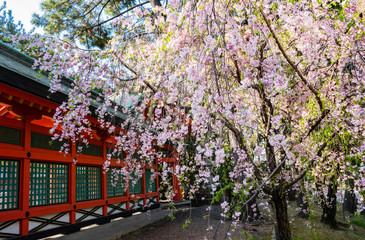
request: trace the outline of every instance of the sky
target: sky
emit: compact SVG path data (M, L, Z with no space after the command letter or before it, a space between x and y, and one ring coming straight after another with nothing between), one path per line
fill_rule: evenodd
M31 29L32 29L31 20L32 14L36 12L40 12L40 2L43 0L6 0L7 5L7 9L12 10L13 16L16 22L19 20L23 23L24 27L27 31ZM2 4L3 0L0 0L0 4ZM39 32L41 30L39 30L35 32Z

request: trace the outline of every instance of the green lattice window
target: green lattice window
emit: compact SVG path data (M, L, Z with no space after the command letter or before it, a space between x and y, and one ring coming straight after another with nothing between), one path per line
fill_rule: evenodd
M101 146L97 145L83 143L81 142L77 142L77 150L81 149L81 154L96 156L97 156L101 157L101 153L102 149Z
M141 161L141 157L140 154L136 153L135 153L133 154L132 155L132 159L134 159L138 161Z
M0 127L0 143L5 143L9 144L20 145L21 143L21 130L19 129L12 128L1 126Z
M143 193L142 184L142 178L138 178L138 176L136 176L133 172L131 175L132 178L129 182L129 193L130 195L135 194L139 194ZM136 183L133 185L132 181L133 181L132 179L138 179Z
M125 194L124 186L123 183L124 183L123 176L119 173L117 173L113 172L113 169L110 169L107 173L107 196L109 197L124 196Z
M107 154L111 154L111 158L116 159L124 159L124 155L123 152L115 153L114 154L114 149L112 148L107 148Z
M162 157L165 158L173 158L173 152L169 150L166 149L162 149L160 152L162 153Z
M0 160L0 210L5 210L14 209L18 208L18 203L19 181L19 162L11 160Z
M76 166L76 201L83 201L87 200L100 199L101 197L101 168L99 167L85 166Z
M145 180L146 188L146 192L156 192L156 179L155 176L151 182L151 176L153 175L151 171L152 170L146 170L145 173Z
M68 165L64 164L45 163L37 162L30 162L30 185L29 206L39 206L43 205L56 204L68 202Z
M58 141L60 140L52 140L52 136L32 132L31 135L31 147L36 148L47 149L51 150L60 151L62 146L66 143L68 143L68 141L66 140Z

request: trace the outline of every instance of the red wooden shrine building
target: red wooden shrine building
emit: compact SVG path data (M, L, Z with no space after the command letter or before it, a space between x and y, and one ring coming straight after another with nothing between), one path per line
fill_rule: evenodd
M158 178L151 181L151 169L146 169L142 178L138 180L137 184L126 189L119 187L121 179L116 185L112 184L111 170L104 174L102 167L106 159L106 155L112 147L111 141L106 137L97 137L91 140L88 148L84 148L82 154L77 154L76 149L79 143L74 144L70 143L70 153L64 154L59 152L61 142L56 141L50 146L51 137L48 131L53 125L51 120L57 106L68 97L62 93L49 94L49 82L46 76L39 77L37 72L31 69L32 59L18 51L0 42L0 239L37 239L59 233L64 233L76 231L85 226L92 224L101 224L109 222L115 218L131 216L134 212L159 207L159 197ZM178 193L173 200L180 200L181 194L176 176L173 180L174 188ZM173 157L158 159L176 166L177 155L173 153ZM96 119L89 117L96 130L98 125ZM77 164L72 161L76 156ZM63 84L67 87L67 78ZM118 168L115 164L110 168ZM157 169L157 164L151 168Z

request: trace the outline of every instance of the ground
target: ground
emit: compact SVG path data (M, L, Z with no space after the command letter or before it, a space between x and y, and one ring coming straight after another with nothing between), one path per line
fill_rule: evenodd
M332 230L329 226L324 224L320 222L322 211L318 206L312 206L312 213L310 219L307 220L297 217L296 206L296 202L291 202L288 210L291 220L292 220L291 227L293 238L295 240L305 240L309 239L314 240L360 240L365 239L365 216L350 216L349 214L345 214L345 221L343 218L341 210L341 206L338 206L338 210L337 214L336 219L341 230ZM268 240L271 238L263 238Z
M220 208L215 205L210 213L206 210L206 206L194 208L188 207L181 209L174 213L175 220L167 219L140 230L119 240L172 240L178 240L215 239L219 240L224 239L230 224L229 220L221 223ZM320 222L320 216L321 212L319 207L313 208L313 213L311 218L307 220L297 217L295 202L291 202L288 209L290 218L292 222L291 225L293 239L300 240L304 239L331 240L358 240L365 239L365 216L360 216L343 221L339 220L342 216L340 212L338 215L339 225L343 230L333 230ZM274 239L274 225L271 216L253 224L241 224L239 228L225 239L236 237L239 239L246 239L239 232L239 230L246 229L248 233L252 234L253 239L264 240L269 240ZM184 224L187 219L191 219L190 223L183 229ZM209 226L213 227L208 231Z
M171 240L186 240L205 239L224 239L227 230L231 222L227 221L220 224L221 215L220 217L221 208L217 206L213 206L212 210L210 213L206 210L207 206L193 208L191 207L180 209L174 213L175 220L168 219L152 225L121 239L122 240ZM230 236L236 236L241 239L239 231L235 231ZM192 219L186 227L184 231L183 226L188 219ZM271 231L271 226L267 225L266 234ZM211 230L208 231L209 226L212 226ZM260 227L264 229L264 226Z

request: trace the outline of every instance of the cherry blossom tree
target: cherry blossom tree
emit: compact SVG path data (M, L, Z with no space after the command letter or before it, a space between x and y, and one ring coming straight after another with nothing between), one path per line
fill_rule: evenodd
M131 153L123 160L126 168L135 169L140 173L141 165L152 164L160 154L157 147L172 141L180 156L186 154L186 137L194 136L196 149L193 157L187 158L186 163L173 170L163 167L162 177L167 176L168 171L179 177L185 172L196 172L195 183L190 189L191 196L198 190L200 185L219 182L219 167L228 162L233 163L228 175L234 183L233 192L237 199L233 204L222 203L223 213L234 210L232 226L237 224L245 207L258 208L246 205L258 196L268 196L275 211L277 239L291 239L291 235L287 210L286 192L310 173L324 180L322 168L343 168L347 156L355 156L363 160L365 115L364 102L364 70L361 43L365 28L356 14L355 2L349 1L245 1L201 0L185 1L171 0L165 8L157 6L149 10L134 9L133 15L121 16L113 21L115 33L106 49L84 51L75 44L48 37L27 37L31 41L27 51L37 57L34 67L49 74L52 83L51 92L68 90L69 99L59 107L54 117L56 126L61 125L63 130L56 138L78 140L92 130L86 117L90 112L90 104L98 106L95 112L102 127L115 137L117 150ZM340 137L343 132L349 132L358 142L346 152L334 150L330 144L333 138ZM128 130L117 132L113 116L119 113L125 114L126 120L117 127ZM62 89L61 81L63 77L73 78L73 85L68 89ZM135 27L136 20L144 17L143 27ZM133 158L134 153L140 156L138 161ZM213 195L220 189L211 188ZM105 164L105 169L111 164L109 159ZM95 90L99 95L92 99ZM329 161L334 164L320 164ZM332 133L327 134L328 127Z

